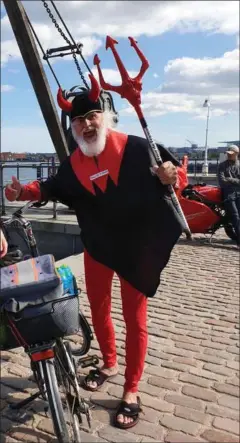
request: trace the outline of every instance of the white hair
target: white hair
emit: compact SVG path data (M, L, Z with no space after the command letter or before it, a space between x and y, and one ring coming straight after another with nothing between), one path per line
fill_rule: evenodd
M115 129L117 125L116 118L116 114L109 110L107 110L103 112L103 116L104 122L107 128L111 129Z

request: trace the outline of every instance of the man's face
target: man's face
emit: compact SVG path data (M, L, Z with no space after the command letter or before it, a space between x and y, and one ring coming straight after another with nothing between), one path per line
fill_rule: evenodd
M79 147L83 154L90 157L99 155L105 148L107 132L107 124L104 118L104 113L96 112L91 112L84 118L78 117L71 122L72 134Z
M236 161L238 157L238 153L234 152L227 152L227 156L228 160L232 161Z
M103 122L103 113L99 112L91 112L85 117L76 117L72 122L72 126L74 130L76 136L83 139L86 143L92 143L96 141L98 136L99 130L101 129Z

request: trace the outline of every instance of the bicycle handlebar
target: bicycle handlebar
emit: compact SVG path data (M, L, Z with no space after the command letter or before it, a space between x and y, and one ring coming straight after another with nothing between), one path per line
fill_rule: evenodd
M37 201L29 201L23 206L22 207L15 210L8 219L4 221L4 224L9 224L15 218L21 218L26 211L30 208L45 206L48 203L46 202L40 202L36 200Z

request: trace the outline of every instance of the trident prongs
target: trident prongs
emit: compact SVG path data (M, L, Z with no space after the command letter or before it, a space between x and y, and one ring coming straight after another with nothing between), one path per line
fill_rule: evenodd
M137 41L132 37L128 37L130 41L132 48L133 46L137 54L142 62L142 66L141 66L139 74L134 78L134 81L138 81L141 80L144 74L147 70L149 68L149 64L146 58L142 52L137 45Z
M107 36L106 41L106 49L110 48L111 49L115 59L121 76L122 82L121 86L115 86L111 85L104 80L102 72L100 66L100 60L97 54L94 58L94 65L96 65L98 71L100 84L103 89L113 91L119 94L123 98L127 99L134 107L138 107L141 103L141 98L140 94L142 89L142 78L149 66L149 64L147 60L139 48L138 48L136 40L135 41L133 37L129 37L130 43L133 48L134 48L142 63L139 74L135 78L131 78L128 73L115 47L118 42L109 36Z

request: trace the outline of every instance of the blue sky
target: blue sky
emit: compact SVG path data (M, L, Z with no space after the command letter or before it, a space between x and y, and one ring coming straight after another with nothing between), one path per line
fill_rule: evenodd
M75 39L83 42L83 54L92 69L94 53L98 53L105 76L110 83L119 81L113 56L110 50L105 51L105 40L107 33L119 41L117 49L128 70L133 74L139 71L140 61L126 38L130 35L137 39L139 46L149 61L150 66L143 79L142 101L144 113L153 136L167 147L172 146L179 147L187 144L186 138L203 147L205 140L206 116L207 110L202 105L206 97L210 99L209 147L217 146L220 140L239 139L239 5L237 1L180 2L136 1L80 2L55 2ZM3 7L1 11L1 112L2 122L1 147L2 151L24 152L50 152L54 151L40 108ZM65 44L53 26L40 1L23 1L24 6L45 50ZM136 135L142 135L142 130L133 109L117 95L113 94L115 106L120 114L119 130ZM69 58L56 60L53 65L63 89L67 89L77 84L83 85L72 60ZM58 87L45 63L44 68L55 100ZM87 70L81 61L81 68L85 74Z

